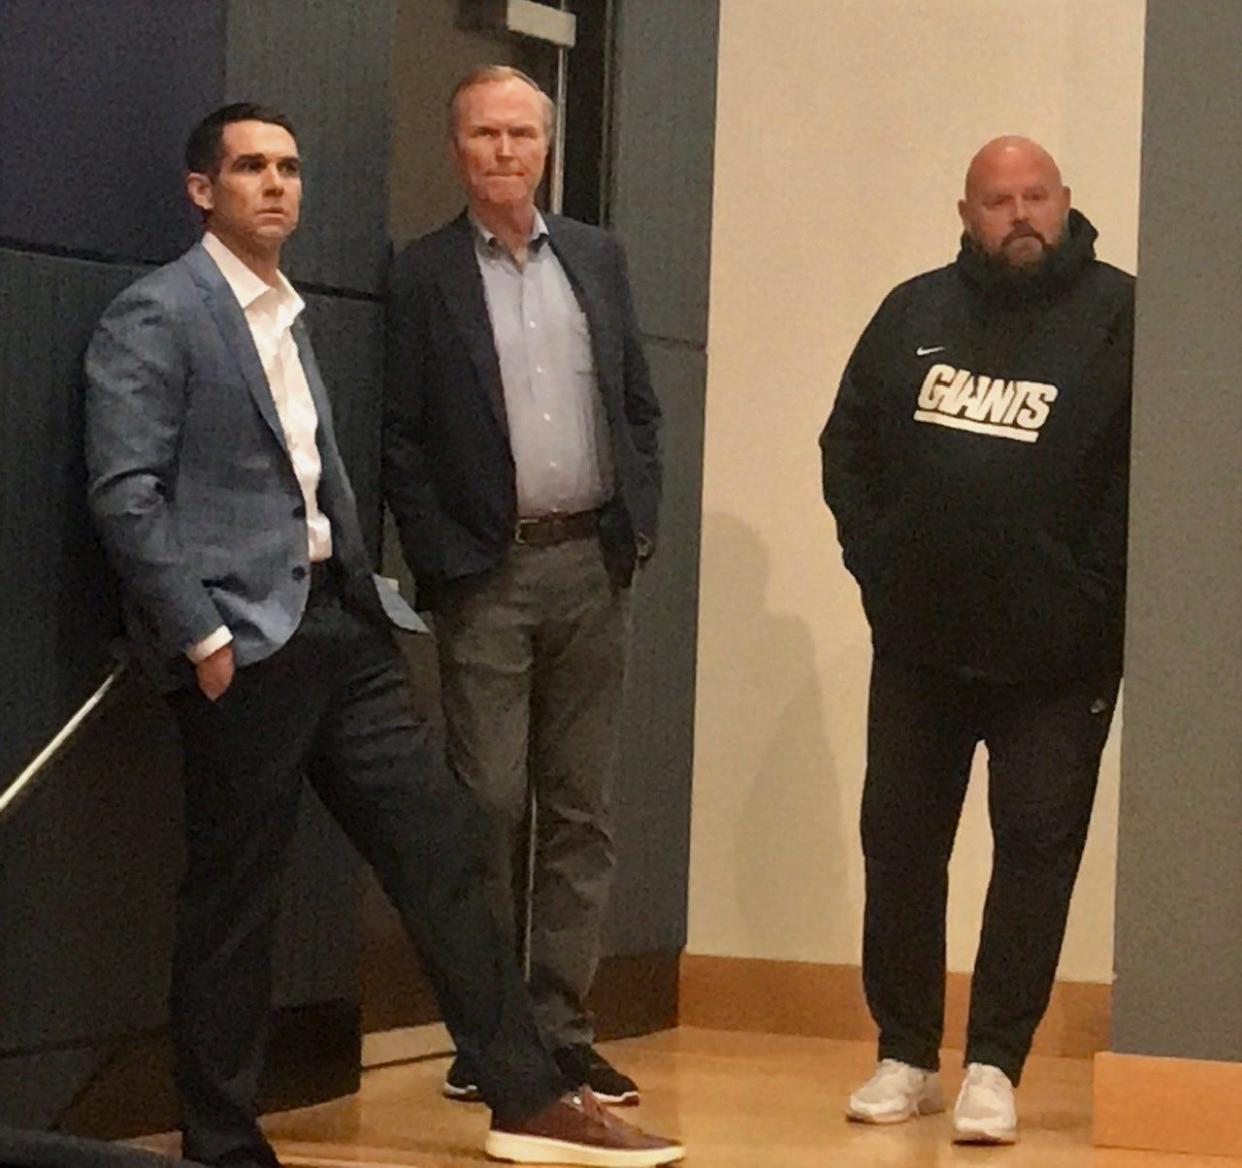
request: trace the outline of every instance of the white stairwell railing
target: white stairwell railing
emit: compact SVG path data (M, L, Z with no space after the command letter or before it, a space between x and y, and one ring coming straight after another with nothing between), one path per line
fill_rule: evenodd
M28 787L32 787L41 772L52 762L96 708L100 705L125 672L125 666L118 665L39 753L0 794L0 820Z

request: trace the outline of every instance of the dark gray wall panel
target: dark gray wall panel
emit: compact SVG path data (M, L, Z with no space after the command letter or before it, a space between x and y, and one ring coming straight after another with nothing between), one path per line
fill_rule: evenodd
M4 0L0 17L0 239L131 259L160 261L172 258L195 237L195 222L182 191L182 150L188 128L221 100L224 74L224 0L107 0Z
M648 334L706 345L707 327L719 0L619 0L611 220L626 243L642 328Z
M0 303L5 306L0 342L0 560L5 566L0 586L5 626L4 666L0 673L0 785L4 787L103 679L110 666L106 643L117 627L111 581L85 508L80 359L100 314L111 298L137 275L140 269L39 256L0 249Z
M174 732L161 704L136 685L126 685L74 742L0 828L0 859L4 878L0 886L0 998L7 1006L0 1018L0 1053L90 1040L163 1023L171 933L171 895L181 868L179 757Z
M373 553L378 553L381 512L379 481L383 339L382 306L370 301L311 295L307 299L307 320L316 354L331 400L338 441L356 494L365 536Z
M285 267L292 278L335 288L376 292L379 288L387 253L386 230L390 53L396 0L239 0L228 6L226 92L228 101L253 100L281 108L294 122L304 163L303 225L287 250Z
M1237 341L1242 312L1242 237L1236 220L1242 179L1242 77L1236 50L1242 39L1242 7L1233 0L1148 0L1137 329L1126 704L1118 856L1113 1048L1126 1052L1242 1061L1242 865L1237 826L1242 822L1242 496L1242 414L1238 409Z
M616 83L613 134L611 221L627 245L632 280L654 381L666 418L663 440L665 479L659 551L636 588L633 640L623 722L622 766L617 795L618 874L604 946L610 955L682 948L685 940L695 684L704 397L714 140L718 5L716 0L689 0L672 6L661 0L618 0L614 68Z
M619 865L604 946L609 955L680 949L685 943L697 626L705 355L686 346L649 342L647 349L665 417L663 440L666 472L658 552L636 584L633 633L624 709L622 759L615 801Z
M41 1130L53 1127L59 1115L70 1105L82 1082L86 1081L98 1068L102 1057L96 1049L87 1047L53 1052L47 1054L0 1060L0 1125L16 1128Z

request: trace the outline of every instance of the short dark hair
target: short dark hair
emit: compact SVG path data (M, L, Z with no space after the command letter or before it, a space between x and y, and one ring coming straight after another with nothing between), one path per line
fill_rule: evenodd
M186 169L191 173L212 174L219 168L223 153L222 139L224 128L230 124L246 121L256 121L280 126L296 139L295 130L288 116L274 109L253 102L237 102L222 107L205 116L191 131L186 142L184 157Z

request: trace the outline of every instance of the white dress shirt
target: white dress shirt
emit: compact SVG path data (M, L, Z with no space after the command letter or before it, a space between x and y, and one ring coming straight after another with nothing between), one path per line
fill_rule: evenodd
M305 505L309 561L326 561L332 554L331 523L318 507L317 492L321 474L321 463L316 441L318 417L291 328L306 305L282 273L277 273L277 285L270 285L257 275L218 238L208 231L203 238L203 247L216 264L242 308L264 370ZM232 634L223 626L186 651L195 664L232 641Z

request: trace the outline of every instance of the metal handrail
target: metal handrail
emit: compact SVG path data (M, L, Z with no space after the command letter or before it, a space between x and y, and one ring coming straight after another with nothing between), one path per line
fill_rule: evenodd
M5 790L0 793L0 820L22 793L57 756L73 737L85 721L107 696L125 672L124 664L116 666L105 680L61 728L58 732Z

